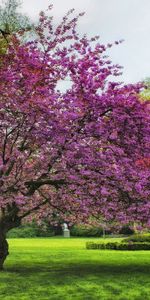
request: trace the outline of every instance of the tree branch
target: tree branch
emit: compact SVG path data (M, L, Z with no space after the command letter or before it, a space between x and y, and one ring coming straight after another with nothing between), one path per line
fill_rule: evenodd
M33 212L37 210L42 206L48 202L48 199L46 199L46 200L41 203L40 203L36 206L30 210L25 213L21 216L18 218L22 219L27 216L31 214Z
M28 188L28 192L24 195L29 196L33 195L36 190L40 187L44 185L48 185L53 186L57 189L62 185L66 184L65 180L64 179L54 180L46 179L48 180L30 181L25 182L25 186Z

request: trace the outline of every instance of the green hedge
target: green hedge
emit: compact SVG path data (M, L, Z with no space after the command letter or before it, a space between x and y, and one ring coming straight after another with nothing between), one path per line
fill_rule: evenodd
M118 243L114 242L115 243L101 243L87 242L86 244L86 248L89 249L109 249L116 250L117 246Z
M87 242L86 244L86 248L89 249L99 249L104 250L102 249L111 250L150 250L150 243L146 242L140 243L142 242L130 243L123 243L125 242L119 243L116 242L112 243L99 243Z
M124 239L123 242L126 242L124 243L129 242L134 242L132 243L137 242L146 242L150 243L150 234L148 233L146 234L135 234L129 237Z

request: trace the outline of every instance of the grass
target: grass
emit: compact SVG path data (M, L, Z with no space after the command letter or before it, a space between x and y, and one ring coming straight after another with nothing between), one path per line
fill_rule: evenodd
M7 300L38 300L120 300L150 300L150 251L125 251L103 250L85 250L85 242L93 239L72 238L68 239L58 238L51 238L47 239L9 239L10 249L10 254L5 265L5 271L0 273L0 299Z

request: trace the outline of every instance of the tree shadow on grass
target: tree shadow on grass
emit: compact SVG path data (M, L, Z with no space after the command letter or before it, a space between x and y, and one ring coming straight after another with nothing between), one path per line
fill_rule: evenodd
M117 298L118 297L122 297L123 293L133 291L137 289L139 296L144 295L145 300L149 299L149 285L150 265L144 263L138 264L129 264L123 265L108 263L108 264L100 262L99 261L78 263L65 262L61 264L53 261L44 263L34 262L34 265L22 265L22 261L21 264L8 266L2 276L0 274L0 290L11 299L11 293L17 298L19 294L20 300L22 294L30 298L22 298L25 299L36 299L38 296L40 300L51 299L88 299L93 300L100 299L124 299L122 300L131 299L142 299L140 298L131 298L129 294L122 298ZM106 298L101 298L97 295L101 295L101 291L105 292ZM11 290L7 289L9 285L11 285ZM1 286L5 285L4 289L1 289ZM70 296L66 296L68 292ZM114 295L115 298L111 297ZM66 298L71 297L73 298Z
M136 263L132 263L124 265L106 264L107 263L104 264L99 262L89 263L79 263L81 264L73 263L65 263L65 265L58 263L58 266L56 262L54 263L56 264L51 263L47 264L40 263L36 263L32 266L28 265L23 266L18 264L17 266L11 266L7 267L4 271L14 273L21 274L19 275L42 273L57 273L58 277L60 272L60 276L65 276L65 274L70 274L70 276L74 275L78 275L80 272L80 275L95 275L114 274L128 274L130 273L131 275L137 273L143 274L150 275L150 264L140 263L141 264Z

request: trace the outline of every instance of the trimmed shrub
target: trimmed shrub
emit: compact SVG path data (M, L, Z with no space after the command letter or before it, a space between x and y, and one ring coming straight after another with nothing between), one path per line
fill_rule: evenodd
M116 250L117 246L118 243L114 242L115 243L103 243L91 242L87 242L86 244L86 248L89 249L109 249Z
M124 239L123 242L126 242L124 243L129 242L134 242L132 243L137 242L146 242L150 243L150 234L135 234L129 237Z
M113 250L150 250L150 243L146 242L142 243L138 242L134 243L116 243L118 242L110 243L99 243L87 242L86 244L86 248L89 249L99 249L104 250L102 249Z
M143 243L139 242L133 243L129 242L131 243L122 243L118 244L117 250L150 250L150 243L146 242Z
M106 244L104 243L99 243L87 242L86 244L86 248L89 249L106 249L106 246L105 248Z

